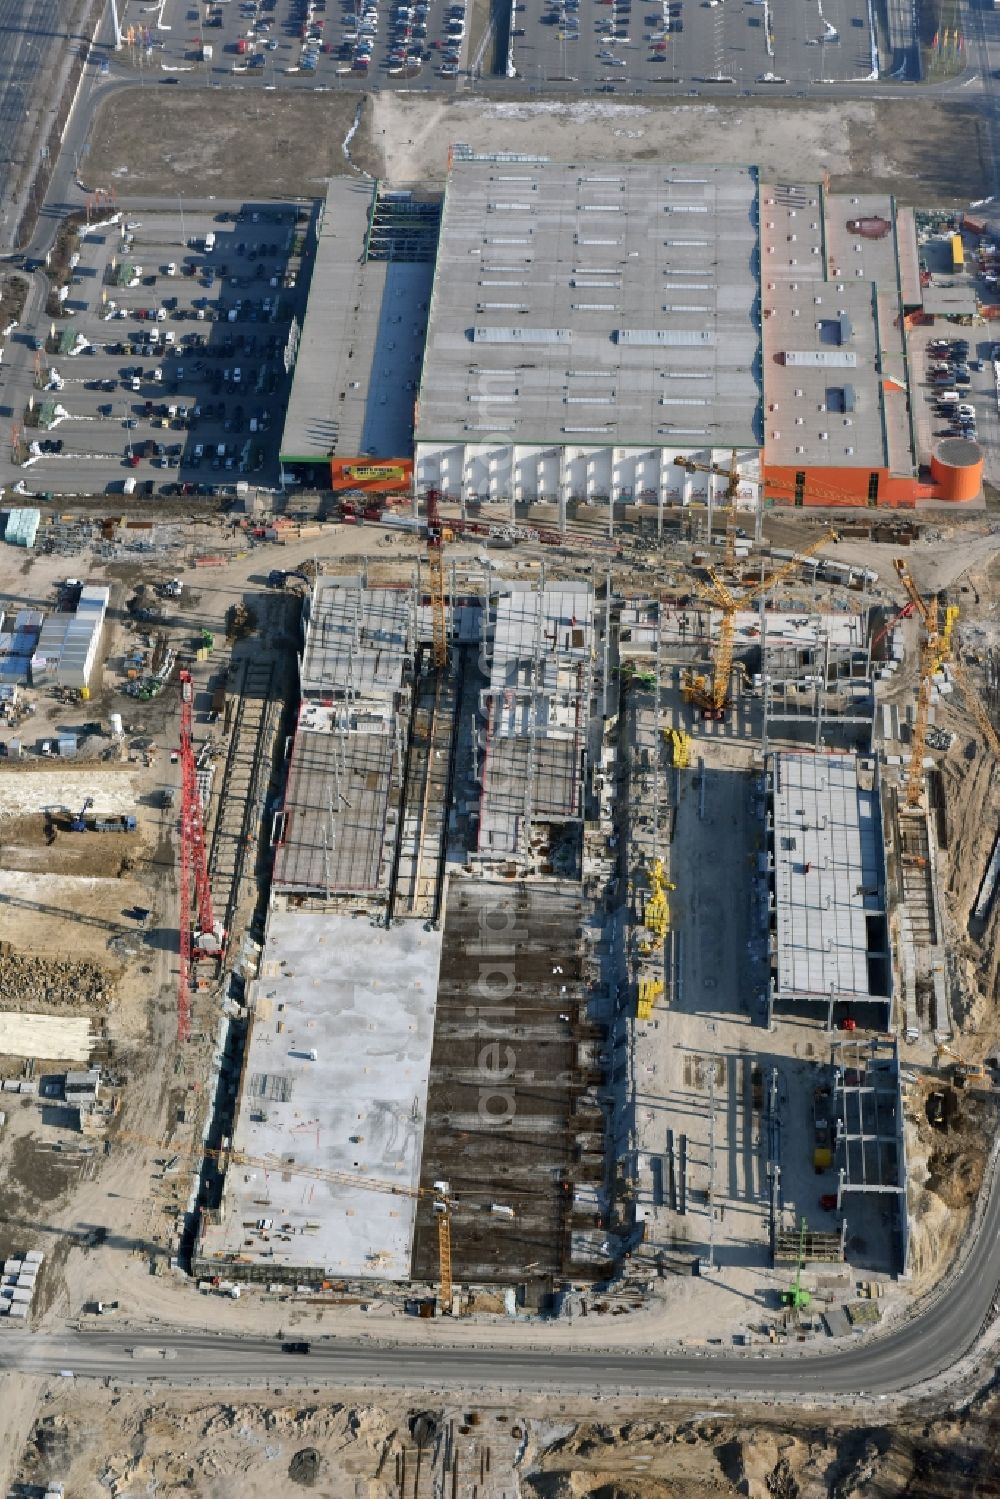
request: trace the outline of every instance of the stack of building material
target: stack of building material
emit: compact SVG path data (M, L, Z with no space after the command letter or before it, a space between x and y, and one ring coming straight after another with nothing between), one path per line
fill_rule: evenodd
M33 547L41 518L40 510L33 508L15 508L9 511L4 538L7 543L28 548Z
M28 1250L21 1258L11 1257L4 1262L2 1279L0 1283L0 1315L15 1320L27 1321L35 1291L37 1277L44 1257L41 1250Z

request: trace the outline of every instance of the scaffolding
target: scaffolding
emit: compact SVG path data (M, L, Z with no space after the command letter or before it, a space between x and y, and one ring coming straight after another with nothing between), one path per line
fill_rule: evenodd
M416 198L408 190L390 191L378 187L374 196L365 251L365 261L392 261L408 263L433 263L436 257L441 215L441 199L427 200Z
M481 861L499 858L527 872L544 862L552 825L582 822L583 775L593 708L594 678L594 598L590 583L559 583L548 587L542 574L537 588L511 587L494 595L492 581L487 584L488 606L482 613L483 663L490 681L480 694L480 712L486 725L477 735L483 756L478 767L481 790L477 857Z

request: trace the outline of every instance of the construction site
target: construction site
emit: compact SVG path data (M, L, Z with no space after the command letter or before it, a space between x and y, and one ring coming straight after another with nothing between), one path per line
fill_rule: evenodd
M939 1275L974 1197L995 1115L996 705L993 532L983 523L943 535L928 523L873 537L842 521L782 520L733 506L686 511L657 546L637 526L612 550L598 530L493 538L431 493L420 498L418 525L318 523L282 546L285 586L267 588L245 530L209 548L178 522L191 561L171 572L176 550L135 563L97 530L81 549L33 555L22 607L74 617L66 559L105 600L88 697L24 671L4 730L3 817L3 1196L11 1222L7 1259L36 1244L44 1263L27 1314L32 1325L95 1294L142 1308L149 1266L158 1298L242 1287L241 1317L346 1302L459 1315L667 1314L677 1335L850 1336Z
M731 387L720 344L621 338L623 391L654 360L705 385L721 415L736 389L746 422L717 441L673 425L651 485L646 436L564 445L565 486L528 440L501 443L525 480L515 494L478 438L449 437L449 376L468 376L439 278L503 162L459 170L439 227L436 208L353 190L339 250L330 217L319 274L367 222L371 266L356 284L380 298L426 297L429 385L413 473L394 454L289 450L290 464L343 466L333 490L249 491L230 514L145 521L40 512L0 557L0 835L2 864L0 1205L10 1218L4 1258L42 1252L32 1324L100 1297L149 1306L190 1304L196 1292L243 1302L227 1318L360 1306L388 1316L640 1316L680 1337L844 1337L881 1319L940 1276L974 1204L996 1122L999 936L997 539L990 511L927 493L925 509L825 509L837 473L810 468L804 505L792 507L752 439L759 391L751 365L780 322L749 338ZM754 317L755 255L813 206L805 188L768 188L743 168L685 181L673 169L658 206L676 216L702 208L713 244L739 219L742 267L726 319ZM525 175L556 193L577 229L591 210L649 226L638 169L607 183L535 163ZM771 378L818 382L874 346L852 306ZM866 287L900 267L908 229L860 203L881 232L829 239L833 261L860 238ZM303 433L320 419L308 399L322 359L313 326L293 382ZM373 389L360 390L344 418L345 442L368 429ZM424 482L471 466L485 489ZM850 418L878 458L874 410ZM571 252L547 209L551 255L560 265ZM814 307L832 283L830 265L810 283ZM407 383L385 419L398 432Z
M557 1311L570 1289L612 1285L632 1305L648 1304L665 1277L769 1276L752 1297L762 1317L805 1313L819 1283L847 1292L856 1273L905 1288L928 1255L911 1222L921 1192L909 1175L908 1117L931 1129L993 1080L962 1057L972 975L949 959L939 857L942 752L972 739L987 767L999 746L991 715L961 654L958 606L922 594L899 556L880 570L839 558L858 551L826 525L795 547L737 545L736 508L695 542L670 540L671 586L649 590L641 566L576 532L561 547L469 552L461 516L443 517L434 491L426 497L411 559L322 572L304 592L298 646L298 702L272 818L263 830L273 864L259 944L222 1054L228 1080L207 1137L215 1148L199 1190L191 1266L205 1282L336 1285L342 1294L424 1295L439 1312L471 1313L492 1289L510 1309ZM990 841L974 898L981 926L995 850ZM843 1312L830 1306L825 1328L847 1330Z

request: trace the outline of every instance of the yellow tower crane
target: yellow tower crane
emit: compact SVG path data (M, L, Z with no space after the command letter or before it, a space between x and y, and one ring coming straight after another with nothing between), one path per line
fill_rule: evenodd
M674 463L689 473L699 472L724 478L727 482L723 511L726 521L723 566L730 573L735 565L735 545L737 532L736 519L737 514L736 501L741 476L737 464L737 451L733 448L728 469L714 463L704 464L682 456L675 457ZM707 539L711 544L711 534Z
M812 555L828 543L837 539L837 532L830 527L808 547L756 584L737 597L713 570L709 569L710 586L700 583L696 585L700 596L720 611L719 635L715 655L711 685L694 673L686 673L682 684L685 698L699 707L707 718L722 719L728 704L728 691L733 659L736 613L795 572L803 559Z
M925 600L918 590L904 560L896 559L893 566L924 625L924 639L921 650L917 711L911 742L911 750L906 787L906 805L912 808L920 804L923 791L923 764L934 675L947 663L956 684L961 688L967 709L975 720L989 748L995 756L1000 757L1000 737L963 663L954 657L954 631L959 612L955 606L946 607L943 628L940 623L937 597Z

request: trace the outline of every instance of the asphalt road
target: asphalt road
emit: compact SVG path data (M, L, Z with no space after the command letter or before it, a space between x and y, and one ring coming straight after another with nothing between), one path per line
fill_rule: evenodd
M609 1395L616 1390L649 1398L695 1396L801 1398L859 1397L876 1400L910 1390L918 1383L952 1370L977 1340L1000 1290L1000 1193L995 1173L980 1229L963 1264L944 1289L893 1330L873 1341L826 1352L787 1351L716 1355L694 1353L651 1355L627 1349L593 1350L546 1346L544 1329L539 1329L539 1346L528 1349L412 1346L393 1342L313 1340L311 1355L285 1355L277 1340L176 1331L94 1333L53 1336L9 1333L0 1339L0 1370L158 1381L179 1386L206 1382L252 1387L297 1383L424 1389L484 1388L496 1391Z

